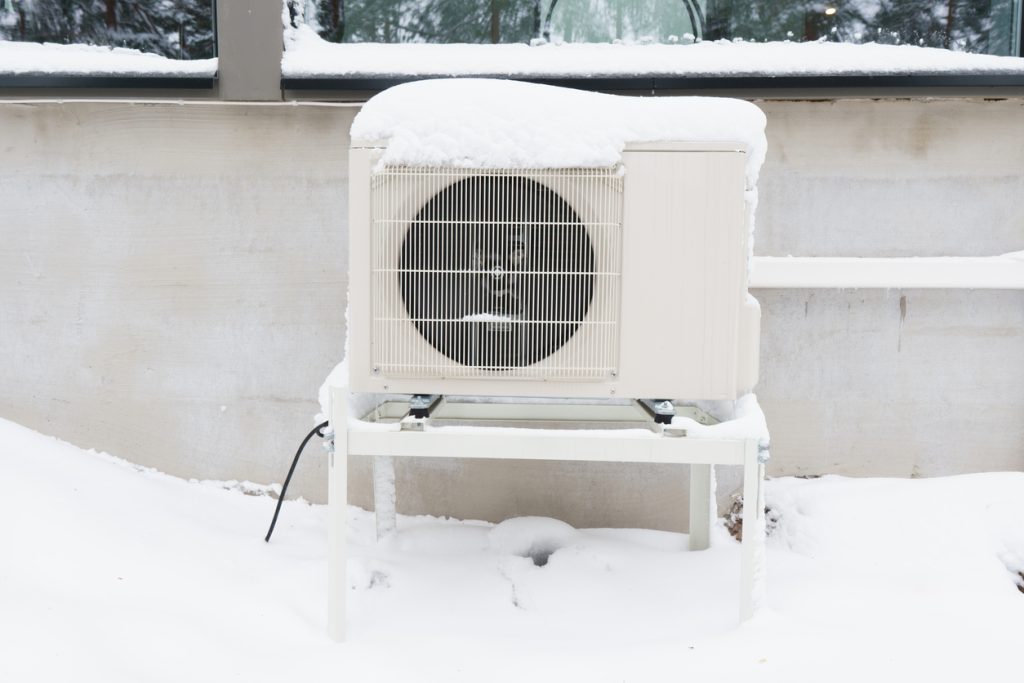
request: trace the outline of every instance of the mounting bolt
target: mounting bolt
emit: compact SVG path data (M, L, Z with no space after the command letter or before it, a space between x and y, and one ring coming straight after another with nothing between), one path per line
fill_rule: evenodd
M380 374L380 368L375 366L374 368L373 366L372 372L373 374L378 375Z
M673 419L676 414L674 403L669 399L641 399L640 403L648 412L653 417L656 424L671 424Z

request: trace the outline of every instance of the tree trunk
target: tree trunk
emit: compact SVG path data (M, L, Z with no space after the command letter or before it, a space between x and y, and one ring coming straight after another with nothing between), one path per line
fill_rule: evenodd
M105 0L105 23L107 28L112 30L117 28L116 4L116 0Z
M944 46L946 49L950 49L952 45L953 26L954 22L955 8L955 0L948 0L947 8L946 27L946 31L944 41Z
M500 42L500 27L499 6L500 0L490 0L490 39L491 43L495 44Z
M543 36L545 40L550 40L550 34L551 30L550 26L551 18L557 4L558 0L551 0L548 10L545 17L543 29Z

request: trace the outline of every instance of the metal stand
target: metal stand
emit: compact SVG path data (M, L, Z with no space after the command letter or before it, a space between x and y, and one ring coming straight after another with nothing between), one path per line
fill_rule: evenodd
M763 492L764 462L756 438L704 439L686 437L686 432L655 420L645 406L563 402L457 402L431 397L429 418L413 417L409 401L389 401L381 403L361 422L348 423L348 387L333 387L331 423L334 429L334 446L329 465L329 538L328 625L331 638L344 641L347 585L346 558L347 461L349 453L374 456L374 489L378 538L395 531L393 457L433 457L669 463L690 464L690 551L709 548L714 496L712 470L713 465L738 465L744 467L743 494L746 503L742 529L740 621L754 615L764 591L764 543L765 525ZM522 427L497 438L485 426ZM702 422L708 417L695 409L680 408ZM445 426L479 426L478 430L445 430Z

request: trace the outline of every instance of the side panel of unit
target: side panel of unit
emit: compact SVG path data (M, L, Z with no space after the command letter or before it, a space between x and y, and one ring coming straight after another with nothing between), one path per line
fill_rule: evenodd
M747 245L750 229L745 199L746 183L746 153L727 153L707 154L703 179L706 186L699 192L702 199L701 210L706 217L705 243L707 248L705 299L705 337L702 384L707 391L692 396L699 398L724 399L737 397L737 376L739 364L737 354L741 310L747 296L747 264L749 257Z
M736 360L739 307L745 295L746 219L744 208L744 152L626 151L623 156L626 172L623 237L621 361L619 396L723 399L736 397Z
M349 242L348 350L350 385L354 391L373 391L371 351L372 322L371 311L371 198L370 183L372 166L380 150L363 148L352 148L349 154L349 194L348 198L349 216L348 224Z
M760 304L753 296L748 295L741 310L740 315L737 356L737 394L741 395L747 393L755 387L759 379Z

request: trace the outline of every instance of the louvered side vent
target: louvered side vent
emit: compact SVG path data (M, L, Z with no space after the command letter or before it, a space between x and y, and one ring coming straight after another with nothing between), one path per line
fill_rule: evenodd
M383 377L594 380L614 377L618 361L623 179L619 168L543 170L512 169L482 170L447 168L387 167L373 174L371 187L373 322L372 345L373 373Z

